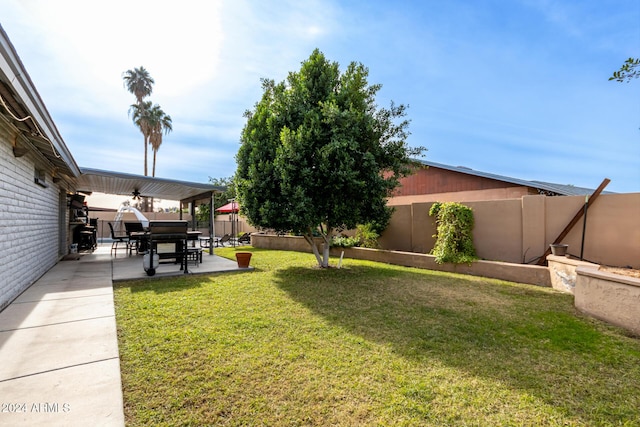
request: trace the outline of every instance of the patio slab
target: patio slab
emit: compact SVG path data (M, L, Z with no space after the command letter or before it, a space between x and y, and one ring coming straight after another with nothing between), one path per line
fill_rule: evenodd
M184 271L180 269L180 264L168 263L160 263L154 276L148 276L144 270L143 265L143 255L131 255L120 254L112 258L112 268L113 272L112 281L117 282L130 280L149 279L185 275ZM193 262L189 262L187 275L210 274L226 272L252 270L252 268L246 269L239 269L236 262L231 260L206 253L203 253L203 262L195 264Z

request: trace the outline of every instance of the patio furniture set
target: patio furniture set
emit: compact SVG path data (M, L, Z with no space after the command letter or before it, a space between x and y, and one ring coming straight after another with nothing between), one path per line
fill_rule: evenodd
M195 241L200 239L201 231L188 231L188 221L173 220L173 221L166 220L164 221L150 221L146 229L140 222L125 222L125 234L116 232L113 224L109 223L112 240L111 254L117 255L117 249L125 249L131 257L133 253L144 254L143 263L143 268L149 276L153 276L161 260L173 260L174 264L180 263L180 269L188 274L188 264L191 260L196 266L202 262L202 244L196 246Z

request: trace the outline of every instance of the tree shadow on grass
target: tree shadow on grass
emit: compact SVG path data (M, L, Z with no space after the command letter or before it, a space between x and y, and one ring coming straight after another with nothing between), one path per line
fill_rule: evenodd
M434 360L476 376L497 380L513 388L527 392L563 412L570 418L579 419L589 425L628 423L640 423L640 416L637 410L640 404L640 344L617 330L577 314L574 309L572 297L541 288L467 276L383 266L354 266L347 269L316 270L293 267L275 271L276 284L292 298L330 322L368 340L389 346L398 354L418 362Z

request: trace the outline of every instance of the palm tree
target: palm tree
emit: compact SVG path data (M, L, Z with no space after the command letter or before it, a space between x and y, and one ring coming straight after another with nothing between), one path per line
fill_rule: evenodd
M142 66L132 70L128 70L123 73L124 84L128 91L136 97L138 104L141 104L143 99L152 93L153 85L155 82L146 69Z
M148 101L149 107L145 108L146 103L142 100L151 94L153 88L154 80L143 66L132 70L128 70L123 73L124 84L128 91L132 93L136 97L137 103L131 106L129 113L131 113L135 105L137 109L134 113L134 122L140 129L144 136L144 175L147 176L147 163L147 147L150 130L142 128L147 126L144 122L144 110L150 108L151 104ZM141 119L142 121L138 123Z
M132 104L129 110L129 114L135 124L140 130L144 138L144 176L148 176L148 165L147 148L154 125L155 126L151 112L153 107L151 101L144 101L138 104Z
M153 153L153 157L152 176L155 177L156 156L163 139L163 134L165 135L172 131L172 118L168 115L156 103L153 107L150 114L152 127L149 141L152 147Z

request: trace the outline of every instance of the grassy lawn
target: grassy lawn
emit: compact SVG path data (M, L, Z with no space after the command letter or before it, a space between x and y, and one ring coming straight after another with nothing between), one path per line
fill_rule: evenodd
M619 330L575 313L572 297L549 289L494 280L344 259L343 269L314 269L315 259L311 254L251 249L256 272L132 282L116 285L115 296L127 425L329 426L392 425L513 426L640 425L640 342ZM216 254L233 258L234 248L219 249Z

